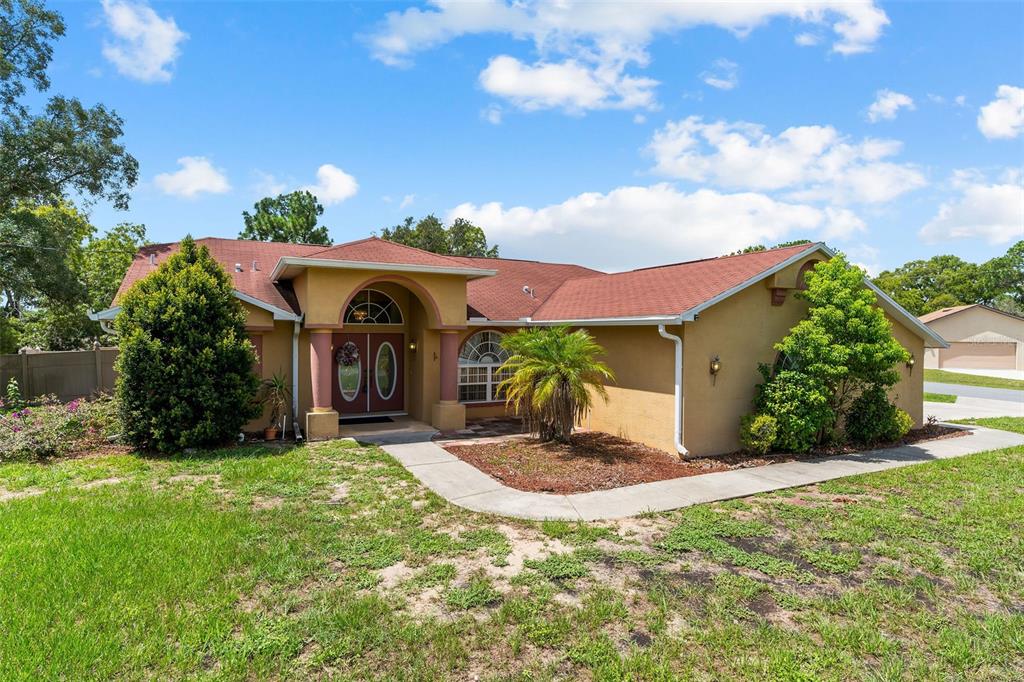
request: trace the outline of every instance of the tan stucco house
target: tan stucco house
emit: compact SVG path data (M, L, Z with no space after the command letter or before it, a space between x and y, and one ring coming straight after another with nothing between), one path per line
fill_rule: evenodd
M405 414L444 430L462 429L467 419L505 414L505 406L497 392L501 334L520 327L565 324L588 329L605 349L618 381L608 386L609 402L597 402L584 425L684 455L709 455L736 450L739 417L750 410L760 363L775 361L774 346L806 312L806 304L791 294L801 287L805 270L834 254L821 243L646 268L610 274L575 265L522 260L442 256L374 238L328 247L207 238L199 240L233 277L235 292L248 313L247 327L257 351L261 375L285 374L294 385L291 422L311 439L337 435L340 418ZM943 339L867 281L892 324L894 335L920 364L926 349L945 347ZM909 364L894 391L895 401L920 425L922 420L923 372ZM178 244L143 247L128 270L118 296L165 261ZM94 315L108 321L118 314L116 306Z
M1024 318L981 304L974 304L946 308L921 316L920 321L949 342L949 347L928 349L925 355L925 368L995 369L1024 370Z

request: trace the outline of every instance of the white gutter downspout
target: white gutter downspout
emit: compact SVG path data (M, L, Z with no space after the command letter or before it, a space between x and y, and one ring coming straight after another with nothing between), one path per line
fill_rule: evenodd
M298 420L298 403L299 381L299 339L301 324L301 318L294 321L292 345L292 405L293 431L296 441L302 438Z
M679 336L667 332L665 324L658 324L658 332L663 338L673 341L675 345L675 389L674 394L675 400L674 445L681 458L689 458L689 453L683 443L683 388L682 384L683 374L683 342Z

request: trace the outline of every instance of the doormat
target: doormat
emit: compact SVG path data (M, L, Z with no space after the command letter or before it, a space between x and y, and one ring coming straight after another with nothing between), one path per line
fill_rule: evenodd
M387 416L367 416L363 417L339 418L339 425L355 425L364 424L387 423L393 422L394 420Z

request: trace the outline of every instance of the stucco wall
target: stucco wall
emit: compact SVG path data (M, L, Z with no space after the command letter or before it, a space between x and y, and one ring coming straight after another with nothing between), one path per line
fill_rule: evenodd
M754 285L700 313L697 321L685 323L684 354L684 445L694 455L709 455L733 451L738 448L738 424L741 416L750 412L756 385L762 380L758 370L759 363L773 363L777 354L773 347L806 314L807 303L796 299L790 291L781 306L771 306L772 294L768 286ZM716 356L720 357L721 369L716 376L710 375L710 361Z
M246 318L245 325L247 331L273 331L275 322L271 313L261 308L257 307L245 302L240 302L246 313Z
M607 353L604 359L615 373L616 381L606 386L609 399L607 403L595 396L593 409L585 423L589 428L610 433L674 453L674 343L658 335L657 326L617 327L591 327L590 332ZM671 333L681 334L680 327L668 328Z
M300 296L305 314L306 324L313 328L336 328L340 326L343 308L351 294L365 288L382 288L387 285L379 280L390 280L389 286L398 286L405 290L413 290L422 301L430 326L464 327L466 323L466 295L465 278L460 276L417 273L389 272L385 269L377 271L311 268L306 271L304 279L300 284L303 290Z
M614 434L674 453L673 415L674 397L674 344L658 335L657 326L610 326L589 328L590 332L607 353L603 359L616 374L617 381L606 386L608 397L607 403L595 395L593 409L584 420L584 427ZM499 416L507 413L504 403L467 404L467 420ZM477 331L490 328L485 326L468 329L460 339L460 343ZM513 332L513 328L494 329L503 333ZM680 327L669 328L674 333L683 333Z
M279 321L272 324L272 331L249 331L253 335L258 334L261 338L261 379L271 378L277 372L286 378L290 388L291 384L291 355L293 328L293 323L289 321ZM265 409L263 414L246 425L245 430L257 432L269 425L269 411ZM291 416L289 416L288 427L291 431ZM291 404L289 404L287 412L291 415Z
M1019 319L983 308L975 307L927 323L929 327L949 342L970 341L1006 341L1010 339L1016 340L1016 369L1024 369L1024 320ZM932 348L926 359L926 367L938 367L941 350Z
M768 287L753 286L700 313L698 320L686 324L684 343L684 445L695 455L721 454L739 449L738 427L740 416L750 413L756 385L761 381L758 363L774 363L777 353L773 348L806 313L807 304L788 292L784 304L771 306L771 292ZM906 327L887 315L893 330L894 338L918 359L918 367L912 371L900 366L901 380L892 390L892 397L898 406L908 412L917 427L922 424L923 372L920 367L924 349L924 342ZM709 372L711 359L719 356L722 368L716 377Z

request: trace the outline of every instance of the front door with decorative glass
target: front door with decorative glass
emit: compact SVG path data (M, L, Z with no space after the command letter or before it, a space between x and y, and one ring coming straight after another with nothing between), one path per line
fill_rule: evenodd
M333 348L335 369L333 383L333 406L340 414L347 415L399 412L404 409L403 354L404 338L402 333L339 333L333 335Z

